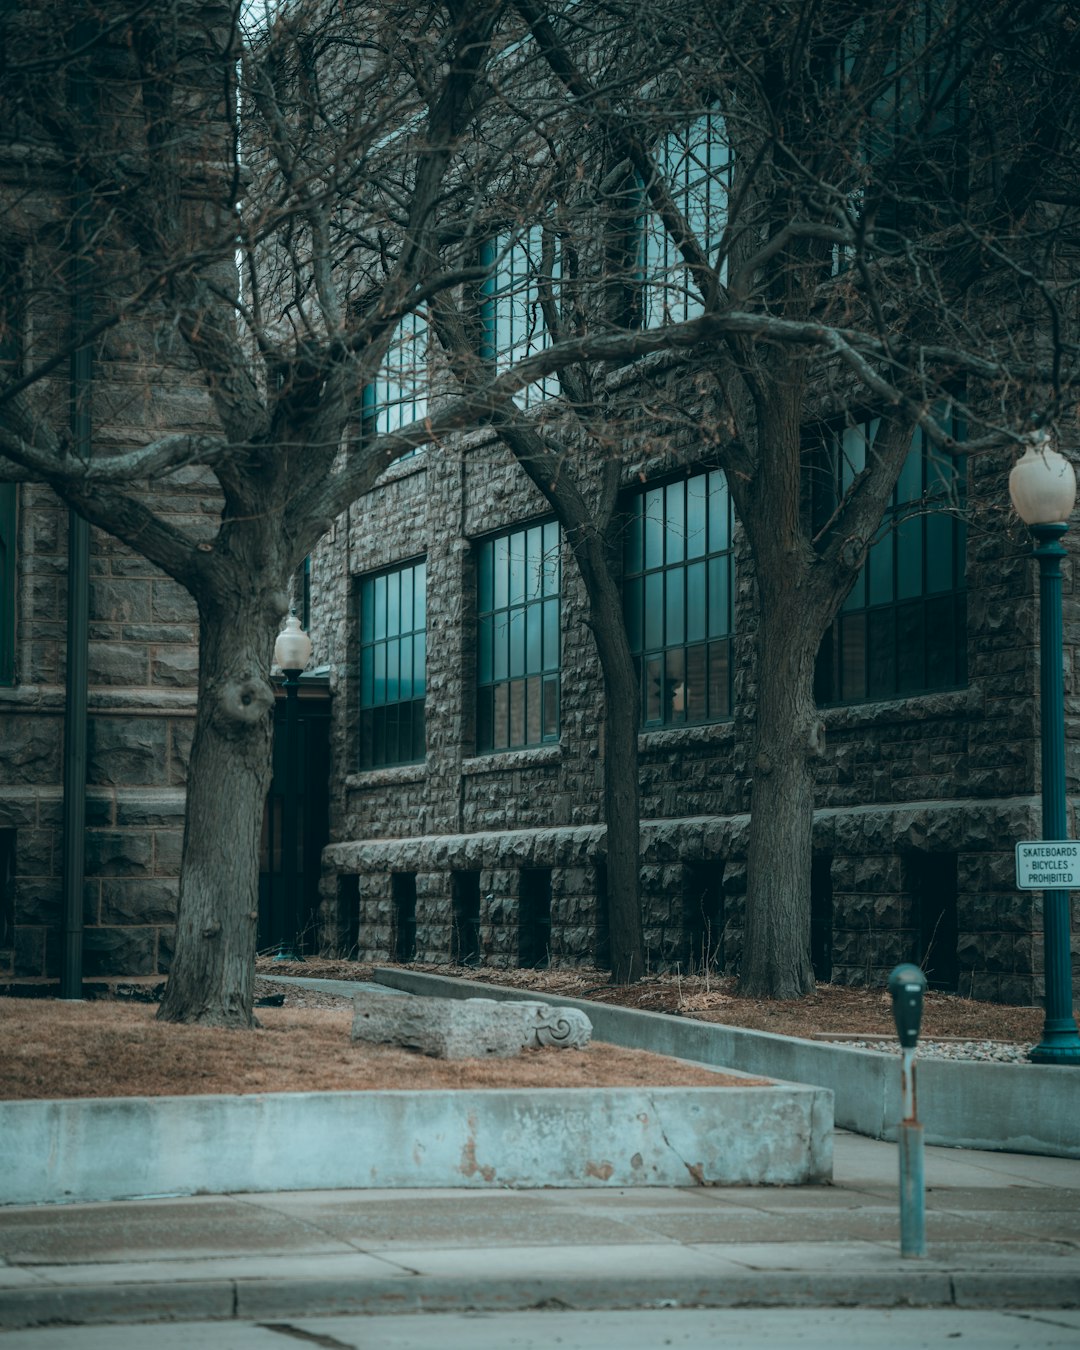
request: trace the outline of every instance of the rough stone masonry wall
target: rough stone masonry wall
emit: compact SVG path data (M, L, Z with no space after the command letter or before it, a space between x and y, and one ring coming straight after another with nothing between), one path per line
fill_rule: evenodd
M390 956L393 938L384 913L386 869L417 873L417 957L447 961L451 952L447 893L434 879L464 868L480 870L482 959L513 965L521 868L550 869L553 959L580 964L603 956L603 861L599 745L603 714L598 670L573 561L563 558L563 732L560 745L484 756L472 754L473 650L472 541L542 514L542 505L516 467L481 436L472 436L461 461L443 454L402 466L353 514L349 577L424 553L429 557L429 752L425 765L350 775L326 859L324 933L331 944L341 924L337 874L357 876L350 903L361 955ZM1038 837L1037 579L1025 535L1003 519L1009 456L982 456L969 465L967 688L824 711L828 747L819 768L814 873L830 907L832 980L848 983L879 982L894 963L923 956L919 887L939 869L956 878L956 983L963 994L1028 1003L1041 995L1041 900L1015 890L1012 850L1017 839ZM737 971L742 936L753 690L754 584L745 544L737 532L735 709L727 724L643 733L639 739L643 818L642 879L648 961L656 969L693 963L689 911L704 877L718 890L723 965ZM348 633L337 648L339 752L356 762L345 710L352 681ZM627 485L670 469L672 459L661 455L626 467ZM1066 579L1066 636L1076 637L1075 600ZM1069 739L1070 791L1077 787L1075 737ZM586 853L576 840L582 826L594 830ZM1067 693L1070 728L1076 720L1071 676Z

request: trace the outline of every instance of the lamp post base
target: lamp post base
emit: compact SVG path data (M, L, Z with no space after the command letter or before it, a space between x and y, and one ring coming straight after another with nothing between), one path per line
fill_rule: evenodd
M1041 1042L1031 1050L1029 1057L1030 1061L1038 1064L1080 1067L1080 1034L1074 1021L1071 1017L1063 1020L1057 1026L1045 1025Z

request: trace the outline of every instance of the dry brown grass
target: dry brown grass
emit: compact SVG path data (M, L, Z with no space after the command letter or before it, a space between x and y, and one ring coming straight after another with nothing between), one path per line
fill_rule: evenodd
M504 1060L442 1061L387 1047L351 1044L351 1007L343 1002L338 1008L260 1008L260 1030L236 1031L156 1022L153 1005L102 1000L88 1003L6 998L0 1000L0 1099L329 1091L646 1086L722 1086L747 1081L714 1073L659 1056L592 1044L583 1051L547 1049Z

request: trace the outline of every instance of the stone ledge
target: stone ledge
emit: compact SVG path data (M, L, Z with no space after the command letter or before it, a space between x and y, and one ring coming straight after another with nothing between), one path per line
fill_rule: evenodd
M970 685L965 688L940 692L931 692L889 700L868 701L841 706L826 707L819 710L827 731L854 730L898 722L906 723L948 719L959 717L966 719L981 717L985 711L985 695L980 685Z
M771 1086L313 1093L0 1102L0 1204L72 1203L189 1194L402 1187L520 1188L799 1184L830 1181L832 1173L832 1095L822 1089L776 1084Z
M417 763L363 771L347 774L345 778L345 788L351 791L372 789L380 787L393 786L426 781L427 775L427 763Z
M518 769L524 769L561 763L562 757L561 744L552 744L513 750L500 751L464 759L461 765L461 773L463 777L475 776Z

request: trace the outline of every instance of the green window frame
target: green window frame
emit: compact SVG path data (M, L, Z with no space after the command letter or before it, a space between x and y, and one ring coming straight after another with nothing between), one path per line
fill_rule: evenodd
M544 226L538 223L527 228L518 236L503 234L485 244L481 251L481 265L489 270L481 290L481 354L501 371L551 345L551 338L541 305L541 279L543 275ZM551 374L523 388L514 398L518 406L527 408L561 393L558 375ZM553 242L549 280L557 303L561 272L561 255L557 238Z
M362 769L421 762L425 759L426 631L426 561L421 559L363 577L359 584L360 762Z
M815 680L817 701L822 705L859 703L964 687L967 682L966 639L965 521L966 477L964 460L938 454L921 428L917 430L880 528L853 588L819 650ZM814 458L818 468L814 478L813 505L816 528L823 528L864 464L878 427L878 419L866 419L852 426L825 428ZM963 426L954 420L952 432L955 440L963 440Z
M687 125L669 133L654 150L654 159L667 184L672 200L709 257L716 252L727 224L733 162L723 119L719 112L711 109ZM680 253L656 213L646 212L641 222L642 327L650 328L694 318L703 313L703 305ZM726 276L726 265L721 267L721 281Z
M427 415L430 382L429 361L429 328L426 318L422 314L412 313L403 317L395 332L380 368L374 380L364 387L362 398L362 416L364 425L369 434L382 435L394 432ZM398 456L399 461L422 453L423 447L417 447Z
M639 679L642 727L649 728L710 723L729 719L733 713L734 576L733 509L725 476L721 470L708 470L639 491L627 503L623 557L623 597L626 628Z
M561 568L559 528L555 521L543 521L480 541L476 550L477 586L477 697L476 749L483 753L558 742L560 732Z
M16 592L16 566L17 488L14 483L0 483L0 685L13 685L15 678Z

